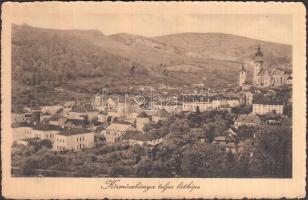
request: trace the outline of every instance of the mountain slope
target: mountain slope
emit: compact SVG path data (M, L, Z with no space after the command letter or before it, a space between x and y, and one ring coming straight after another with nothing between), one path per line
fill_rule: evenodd
M229 34L217 33L182 33L180 34L166 35L153 38L154 40L168 44L182 49L185 55L196 57L200 57L209 58L217 60L223 60L245 62L249 62L254 59L254 55L259 44L261 46L264 56L265 61L269 64L278 65L292 62L291 61L292 47L289 45L280 44L262 41L248 38Z
M236 83L242 62L246 63L246 67L251 71L250 63L253 61L257 46L260 42L265 58L265 64L274 66L283 67L291 63L291 46L272 43L232 35L216 33L187 33L163 36L151 38L123 33L107 36L96 30L61 30L38 28L26 25L12 25L12 88L13 104L24 105L35 102L41 104L53 102L42 102L42 99L47 99L44 92L51 90L55 87L61 87L67 90L66 94L74 93L66 98L74 98L75 93L84 94L94 93L100 91L102 87L106 87L113 91L124 91L127 87L141 85L155 85L162 83L174 86L190 85L203 82L208 88L222 88L227 85ZM46 87L39 90L38 87Z

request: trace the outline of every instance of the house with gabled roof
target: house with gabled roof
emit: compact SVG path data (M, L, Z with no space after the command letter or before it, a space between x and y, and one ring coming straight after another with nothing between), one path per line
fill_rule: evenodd
M237 127L243 126L254 127L260 125L261 123L260 117L252 113L248 114L243 114L239 115L239 116L234 122L234 127L239 128Z
M124 134L122 139L125 141L128 141L129 145L133 145L137 144L142 145L154 146L162 142L163 140L160 136L155 134L149 133L145 133L140 131L134 130L129 130Z
M155 112L152 116L152 121L156 123L160 121L164 121L169 119L171 116L165 109L160 109L159 111Z
M239 140L236 129L232 128L231 128L227 130L220 135L214 138L212 143L218 145L223 148L228 152L236 153L237 152L241 152L243 147L242 142Z
M126 131L131 130L135 130L131 123L125 122L113 122L106 128L105 137L107 142L116 142L122 140L122 136L124 135Z
M66 118L75 119L84 119L86 116L90 122L91 121L95 119L97 119L98 115L98 111L95 110L91 104L85 103L79 103L74 105L73 104L71 111L67 112L65 116Z
M67 119L63 116L63 114L61 110L58 111L58 112L53 115L48 119L48 123L52 125L59 126L63 128Z

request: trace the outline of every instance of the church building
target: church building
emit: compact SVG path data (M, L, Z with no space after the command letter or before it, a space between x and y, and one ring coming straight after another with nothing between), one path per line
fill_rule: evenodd
M263 54L259 45L258 49L255 55L255 59L253 75L253 84L254 86L263 87L275 87L289 84L291 83L287 81L290 76L290 74L284 70L275 68L271 68L270 66L265 66L264 63L263 58Z

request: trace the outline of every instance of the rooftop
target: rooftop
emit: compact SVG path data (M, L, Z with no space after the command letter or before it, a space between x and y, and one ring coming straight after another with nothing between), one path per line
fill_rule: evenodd
M282 117L274 113L270 113L264 116L265 121L266 120L277 120L281 118Z
M127 129L131 127L131 124L129 123L123 123L115 122L117 123L112 123L105 129L109 130L113 130L122 131L122 132L127 130Z
M144 112L142 112L138 114L137 117L140 118L148 118L149 116Z
M261 122L260 117L251 113L249 114L243 114L239 115L239 116L235 121L235 122L248 123L255 123L257 124Z
M102 126L98 126L95 131L96 133L100 133L101 131L106 130L106 127Z
M85 121L80 119L68 119L67 118L66 123L70 123L76 125L85 125Z
M63 130L59 133L57 134L67 136L73 135L84 134L93 132L85 128L74 128L72 129L65 129Z
M256 53L255 56L260 57L264 56L263 55L263 53L262 53L260 45L259 45Z
M79 103L80 104L76 104L72 106L72 110L70 111L75 112L82 113L91 112L95 112L95 111L91 104L85 104L87 103L83 104Z
M33 126L29 123L25 122L14 122L16 123L12 123L11 127L13 128L24 127L31 127Z
M50 117L49 121L58 121L60 118L64 118L63 114L62 116L62 111L64 110L60 109L55 113L55 114Z
M224 132L224 135L228 135L237 136L237 129L234 128L230 128Z
M38 124L34 127L34 130L40 130L44 131L53 130L61 130L61 127L54 125L42 123Z
M158 111L153 114L153 116L164 117L168 117L171 115L164 109L162 109Z
M270 98L254 97L253 100L253 102L251 103L256 104L271 105L283 105L283 102L280 100L275 99L271 98Z

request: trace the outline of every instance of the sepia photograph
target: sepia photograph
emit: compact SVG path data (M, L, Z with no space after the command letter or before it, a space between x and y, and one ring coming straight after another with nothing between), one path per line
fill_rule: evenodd
M238 178L291 180L294 176L294 115L294 69L294 57L295 40L293 15L289 13L244 12L240 13L183 12L177 9L173 12L162 9L159 13L127 6L120 13L118 7L113 3L114 10L108 10L112 3L107 6L79 6L73 3L54 4L34 3L11 4L8 8L11 17L9 26L10 78L10 120L9 141L10 177L18 178L106 178L101 189L131 189L130 185L119 181L123 178L195 178L210 179ZM188 180L177 185L177 189L197 190L199 186ZM173 189L169 183L161 188L163 192ZM141 182L131 187L143 187Z

